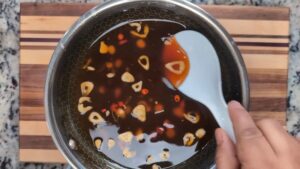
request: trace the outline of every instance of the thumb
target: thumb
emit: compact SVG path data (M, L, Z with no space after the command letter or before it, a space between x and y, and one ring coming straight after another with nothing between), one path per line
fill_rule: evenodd
M236 154L235 146L223 129L219 128L215 130L215 135L217 143L216 162L217 169L238 169L239 167L239 163Z

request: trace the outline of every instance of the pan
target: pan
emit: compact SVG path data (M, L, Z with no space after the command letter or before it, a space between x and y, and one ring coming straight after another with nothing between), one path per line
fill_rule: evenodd
M85 57L89 48L101 34L118 24L132 20L143 19L160 19L171 20L186 25L188 29L194 30L202 33L209 39L216 49L221 64L223 93L226 101L233 99L239 101L246 107L248 107L249 97L249 91L247 74L245 66L239 51L232 39L224 29L213 17L197 6L189 2L176 0L115 0L101 4L90 10L78 19L70 29L65 34L58 44L53 54L48 69L45 90L45 103L47 123L54 141L57 147L73 168L127 168L108 158L103 154L96 151L90 137L79 124L79 119L77 107L78 99L80 97L76 91L80 82L78 76L80 72L80 68L84 65ZM187 160L170 168L201 168L199 169L213 168L215 163L214 160L216 144L213 137L201 151Z

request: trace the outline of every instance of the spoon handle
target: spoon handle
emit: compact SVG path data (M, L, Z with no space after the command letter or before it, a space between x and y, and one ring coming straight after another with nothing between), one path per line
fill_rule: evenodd
M236 143L236 140L232 124L232 122L229 115L228 108L228 107L224 100L223 99L219 101L222 103L216 104L216 103L210 106L209 107L209 108L213 114L217 122L222 129L224 129L234 143Z

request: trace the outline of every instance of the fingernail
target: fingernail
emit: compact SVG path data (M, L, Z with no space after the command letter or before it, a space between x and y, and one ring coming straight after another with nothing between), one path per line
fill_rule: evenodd
M228 104L228 106L233 107L241 107L241 105L238 101L232 100L234 101L230 101Z
M223 136L223 132L221 128L219 128L215 130L215 134L217 145L221 145L222 144L224 139Z

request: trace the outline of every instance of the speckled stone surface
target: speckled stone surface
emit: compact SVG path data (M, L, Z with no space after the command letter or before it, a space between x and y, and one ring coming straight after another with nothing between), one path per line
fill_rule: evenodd
M18 104L19 88L19 64L19 36L18 38L19 30L19 4L16 0L4 1L0 1L0 168L2 169L11 168L15 168L18 163L18 118L19 108Z
M66 168L66 165L56 164L32 164L28 163L24 164L19 164L18 159L18 124L19 104L18 100L19 94L19 22L19 13L20 9L18 0L0 0L0 99L0 169L13 169L17 168L36 169L57 169ZM289 63L289 80L288 84L289 88L287 123L287 127L290 133L300 137L300 55L300 0L189 0L196 3L211 4L242 5L269 6L285 6L291 8L291 22L290 29L291 37ZM106 0L21 0L21 2L54 3L98 3Z

